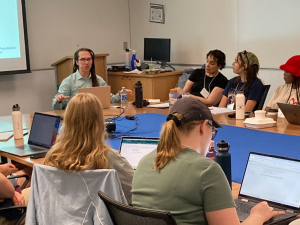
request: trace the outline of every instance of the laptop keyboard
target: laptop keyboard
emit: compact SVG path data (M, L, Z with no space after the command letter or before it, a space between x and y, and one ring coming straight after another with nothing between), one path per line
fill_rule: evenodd
M247 213L245 214L250 214L251 209L255 206L251 203L243 202L239 201L235 201L236 206L236 210L240 212ZM279 215L275 216L269 220L270 222L273 221L281 220L287 218L294 216L293 213L286 213ZM282 210L274 208L274 211L282 211Z
M247 214L250 214L251 209L255 206L251 204L245 202L235 201L236 206L236 210Z
M42 148L33 146L25 145L26 146L18 147L16 148L22 149L26 151L40 151L44 149Z

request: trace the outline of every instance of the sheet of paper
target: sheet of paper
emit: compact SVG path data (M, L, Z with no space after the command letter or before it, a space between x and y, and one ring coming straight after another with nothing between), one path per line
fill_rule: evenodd
M13 133L12 131L10 132L0 132L0 141L8 141L12 136L13 138ZM26 127L26 131L24 128L23 132L23 136L29 133L28 132L27 128Z
M157 104L149 105L146 107L153 108L169 108L169 103L160 103L162 104Z
M141 71L140 71L136 69L131 71L125 72L123 73L130 74L140 74L143 72Z
M225 108L213 107L209 107L209 110L210 108L212 114L219 114L232 112L236 111L231 109Z
M0 133L0 141L6 141L10 139L13 135L13 132L3 132L5 133Z

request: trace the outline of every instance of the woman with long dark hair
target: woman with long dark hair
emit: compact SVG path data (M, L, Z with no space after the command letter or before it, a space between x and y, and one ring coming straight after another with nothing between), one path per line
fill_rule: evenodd
M78 88L84 88L102 86L108 86L101 76L96 75L95 70L94 58L95 56L94 52L90 49L86 48L81 48L75 52L74 57L73 74L64 79L61 84L58 92L54 98L52 103L52 107L57 110L65 109L71 98L75 96L78 92ZM116 94L111 94L111 103L115 103L120 102L120 97L118 93ZM133 91L126 89L129 94Z
M233 72L238 75L229 81L224 91L223 92L223 96L219 105L219 107L225 107L235 109L235 97L238 91L243 91L245 96L245 111L247 112L254 111L258 105L262 97L264 90L263 85L261 81L257 76L259 68L259 63L258 59L255 54L246 50L238 53L236 57L234 62L232 63L233 67Z

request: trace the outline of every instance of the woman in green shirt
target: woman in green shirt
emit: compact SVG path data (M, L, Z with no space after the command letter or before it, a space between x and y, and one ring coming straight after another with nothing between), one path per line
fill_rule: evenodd
M191 98L182 98L175 103L170 110L167 121L163 126L159 143L157 149L142 158L134 175L132 186L132 200L134 206L171 212L177 223L178 224L188 224L231 225L240 224L236 211L234 202L228 182L222 170L218 164L212 160L205 157L212 138L216 136L217 128L222 126L213 119L210 111L204 103L197 99ZM275 212L268 206L266 202L262 202L253 208L250 215L242 224L262 224L273 216L283 212Z

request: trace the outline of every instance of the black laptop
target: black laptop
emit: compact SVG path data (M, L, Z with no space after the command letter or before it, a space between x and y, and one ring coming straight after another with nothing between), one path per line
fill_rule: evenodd
M300 125L300 105L287 104L283 103L277 103L278 106L281 110L287 121L291 124Z
M6 152L14 155L21 156L26 156L33 155L44 152L47 152L55 142L59 127L60 121L61 120L60 116L56 116L39 113L35 113L33 119L29 137L28 144L19 146L0 147L0 151Z
M137 168L138 164L142 157L156 149L159 141L159 138L147 137L137 137L123 136L121 141L120 150L120 154L127 159L130 165L135 169Z
M251 208L261 201L267 201L269 206L273 207L275 211L285 211L285 214L279 215L274 217L264 224L277 224L277 223L296 218L299 213L300 199L300 193L299 189L300 185L300 160L292 159L283 157L252 152L250 152L238 198L235 200L238 216L241 222L245 220L249 216Z

